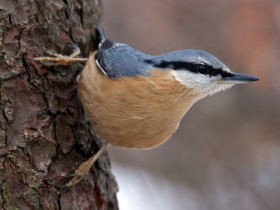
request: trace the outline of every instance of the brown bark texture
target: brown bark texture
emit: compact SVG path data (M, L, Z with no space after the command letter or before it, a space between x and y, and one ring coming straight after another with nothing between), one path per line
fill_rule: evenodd
M83 58L96 48L97 42L95 28L99 22L101 7L99 0L50 0L46 1L40 0L0 0L0 89L1 93L0 104L0 209L118 209L116 197L117 186L111 172L110 163L107 153L103 154L95 164L88 175L78 184L70 188L62 187L71 178L70 176L82 161L84 161L97 151L101 144L92 131L77 97L77 88L76 77L82 69L83 65L75 64L68 67L47 67L29 59L33 57L45 55L44 50L51 50L63 54L70 54L75 45L80 46Z

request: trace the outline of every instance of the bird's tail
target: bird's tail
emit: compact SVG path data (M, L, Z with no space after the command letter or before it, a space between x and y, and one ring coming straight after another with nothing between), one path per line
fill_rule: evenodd
M96 28L97 32L98 40L99 38L99 43L102 43L107 39L103 30L101 26L97 26Z

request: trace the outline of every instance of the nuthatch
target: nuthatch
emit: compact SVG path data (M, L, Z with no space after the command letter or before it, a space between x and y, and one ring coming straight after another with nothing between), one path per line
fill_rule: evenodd
M83 107L91 122L92 127L96 134L106 142L99 152L82 164L75 172L75 177L67 184L70 186L78 182L90 169L95 160L102 154L108 144L114 145L126 148L141 149L148 149L158 146L170 138L177 129L181 120L193 104L204 97L208 96L231 87L235 84L257 81L258 78L246 75L231 72L229 68L218 59L212 55L206 52L198 50L180 50L157 56L148 55L138 51L127 45L106 39L101 29L102 28L98 28L101 39L97 52L90 55L88 59L79 58L75 58L76 53L69 57L56 54L52 54L53 57L43 57L33 59L39 61L50 62L49 65L68 65L74 62L87 62L80 76L78 82L78 94Z

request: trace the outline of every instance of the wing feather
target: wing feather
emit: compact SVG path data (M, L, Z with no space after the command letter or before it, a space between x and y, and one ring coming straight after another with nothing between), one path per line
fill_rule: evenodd
M111 41L112 40L105 40L100 44L99 49L95 57L96 62L102 72L111 79L114 79L124 77L135 77L141 75L149 76L147 69L147 64L143 62L145 59L149 59L151 56L140 52L135 50L131 47L125 44Z

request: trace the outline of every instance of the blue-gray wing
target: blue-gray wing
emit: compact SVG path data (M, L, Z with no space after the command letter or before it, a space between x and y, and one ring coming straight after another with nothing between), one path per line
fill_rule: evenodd
M102 72L106 75L111 79L114 79L122 77L135 77L141 75L149 76L147 69L147 64L142 61L151 57L151 56L140 52L135 50L131 47L127 45L120 43L115 42L108 40L104 40L100 45L95 57L96 62Z

